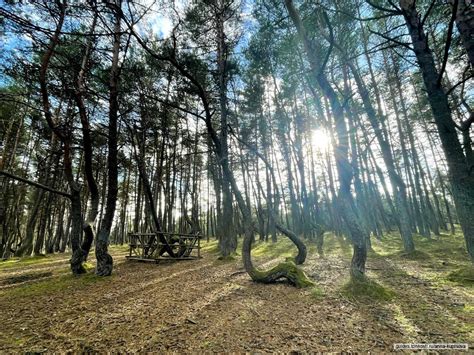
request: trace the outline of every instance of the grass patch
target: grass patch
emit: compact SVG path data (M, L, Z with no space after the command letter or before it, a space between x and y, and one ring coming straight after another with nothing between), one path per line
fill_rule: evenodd
M257 257L267 256L274 258L278 257L289 258L294 258L297 253L297 249L295 245L287 238L281 235L277 243L267 242L255 242L252 247L252 256Z
M363 279L352 279L344 285L342 289L342 293L347 297L354 300L359 300L368 301L372 300L385 301L389 301L395 297L395 292L383 286L372 280L367 278Z
M0 270L5 270L10 268L26 266L30 265L52 261L52 258L48 258L47 256L43 255L39 255L37 256L25 257L21 258L15 257L8 259L9 260L0 261Z
M447 275L447 280L461 284L467 286L473 287L474 285L474 267L473 267L469 265L468 266L459 268L459 269L453 271Z
M232 255L227 255L229 256L219 256L217 259L218 261L226 263L224 262L232 262L236 260L237 259L236 256Z
M28 338L23 337L19 335L11 336L5 335L5 338L1 339L1 341L6 343L13 344L17 346L22 346L27 342Z
M46 272L42 273L35 273L19 274L21 275L9 277L3 280L3 284L10 285L24 282L42 278L52 276L52 272Z
M397 304L393 305L391 305L391 310L392 308L394 318L401 329L403 329L404 333L410 336L414 336L418 333L419 329L417 328L416 324L413 319L413 316L407 315L403 312L403 310L401 306Z
M333 233L329 233L325 233L324 237L324 241L323 248L325 254L330 255L338 255L338 256L342 255L346 258L350 258L352 255L352 245L341 236L337 236Z
M425 252L424 251L416 250L410 253L402 252L398 253L400 257L405 259L412 260L430 260L431 258L431 256Z
M7 298L18 298L39 296L41 295L58 292L64 290L70 289L77 290L98 282L106 282L110 280L110 277L101 277L91 273L90 273L79 276L69 275L63 275L46 280L7 289L0 291L0 298L6 297Z
M369 258L384 258L395 259L398 261L412 261L428 269L450 269L454 270L455 268L465 267L470 264L465 245L464 237L461 232L454 235L443 233L437 239L433 238L429 239L417 234L412 234L416 249L413 253L408 254L403 251L403 245L400 236L398 232L393 231L384 235L383 240L379 242L374 239L372 244L373 252L369 252Z
M109 251L116 252L128 252L130 248L128 244L125 244L121 245L109 245L108 247Z
M315 300L320 300L324 298L325 296L324 292L320 287L316 286L315 286L311 288L310 293L311 298Z
M210 240L209 242L205 241L201 241L201 251L203 251L213 253L218 253L218 240Z

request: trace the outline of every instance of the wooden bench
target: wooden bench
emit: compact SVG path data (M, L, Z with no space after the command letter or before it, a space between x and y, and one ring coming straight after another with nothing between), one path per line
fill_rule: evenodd
M201 258L200 249L200 233L191 234L160 232L154 233L129 233L129 254L127 257L128 260L140 261L157 262L163 260L193 260ZM197 253L193 254L194 250Z

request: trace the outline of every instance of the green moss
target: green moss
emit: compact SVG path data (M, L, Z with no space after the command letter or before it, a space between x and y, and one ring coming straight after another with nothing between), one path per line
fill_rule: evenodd
M90 272L94 270L95 268L95 267L92 263L88 262L84 262L82 265L83 265L83 268L87 271L85 272Z
M394 298L395 292L379 284L374 281L367 278L361 279L357 278L351 278L350 281L345 284L342 289L342 293L348 297L352 299L365 301L369 300L388 301Z
M303 288L312 287L316 284L308 278L302 269L297 266L293 261L285 261L270 269L265 271L254 269L251 276L253 280L257 282L270 283L277 281L270 276L277 274L281 275L280 279L281 278L286 278L292 284L298 288Z
M31 297L46 294L53 293L68 289L72 289L76 290L98 282L107 282L111 279L102 277L92 274L85 274L80 276L76 276L69 274L29 284L22 285L17 287L7 289L0 291L0 299L4 297L9 298Z
M462 267L454 271L453 271L447 275L447 280L461 284L466 286L473 287L474 285L474 267L470 265L469 265L465 267Z

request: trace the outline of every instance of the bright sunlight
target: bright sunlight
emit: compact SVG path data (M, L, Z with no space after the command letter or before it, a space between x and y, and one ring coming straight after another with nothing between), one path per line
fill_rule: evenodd
M311 136L311 143L316 152L326 152L329 148L331 145L331 139L329 134L326 130L322 129L316 129L312 131Z

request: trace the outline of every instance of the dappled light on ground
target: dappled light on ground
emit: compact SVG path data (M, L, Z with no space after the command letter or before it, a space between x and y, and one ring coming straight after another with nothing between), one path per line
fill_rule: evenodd
M374 244L374 250L368 261L368 286L351 284L347 272L351 256L344 252L347 243L332 235L326 235L325 257L318 256L313 245L303 269L316 284L314 288L299 290L284 283L265 285L252 282L242 269L239 254L232 260L224 262L217 259L216 242L204 243L204 259L163 264L149 264L125 262L125 248L111 248L117 265L115 275L101 279L91 273L80 277L68 275L67 255L60 255L0 263L0 310L5 320L0 326L0 349L5 352L28 351L36 352L45 351L210 351L376 351L391 350L394 343L419 342L450 342L473 343L473 281L468 279L457 282L449 280L452 272L468 265L460 248L462 237L443 235L440 240L425 241L415 238L426 256L420 258L407 258L398 252L400 244L396 235L386 237L383 244ZM297 252L285 238L277 243L257 243L254 247L254 256L258 264L267 269ZM45 274L49 276L34 278L32 274ZM28 279L21 279L21 275L30 275ZM17 283L11 282L13 277L19 279ZM441 251L446 257L439 258Z

